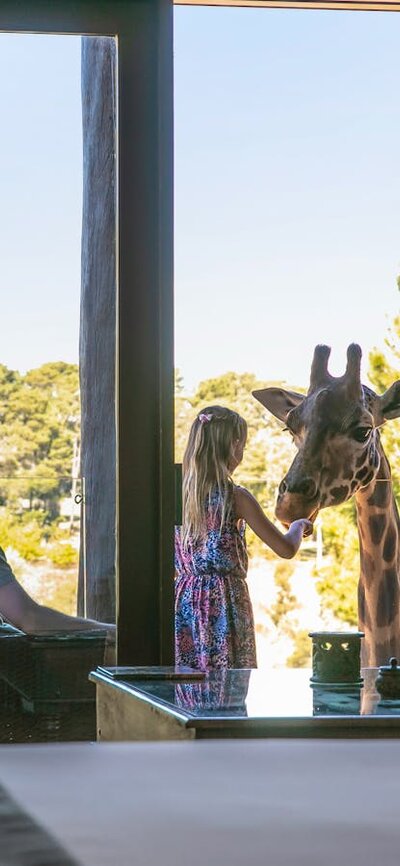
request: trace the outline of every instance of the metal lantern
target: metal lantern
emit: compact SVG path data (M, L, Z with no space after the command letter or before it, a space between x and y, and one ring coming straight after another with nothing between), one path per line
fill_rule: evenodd
M365 634L361 632L313 632L308 635L312 638L313 651L312 656L313 673L310 681L312 685L337 684L346 684L356 686L360 686L364 683L360 673L360 659L361 639Z
M392 657L387 665L383 665L379 667L378 675L375 682L376 689L380 695L380 703L396 704L398 707L400 703L400 667L396 658Z

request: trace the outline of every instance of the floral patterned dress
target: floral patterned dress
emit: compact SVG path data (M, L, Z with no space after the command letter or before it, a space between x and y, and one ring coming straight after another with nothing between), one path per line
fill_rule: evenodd
M180 527L175 528L175 664L204 670L218 668L252 668L257 667L253 613L246 580L248 563L244 523L239 526L237 518L233 512L220 531L221 502L217 492L211 496L207 514L207 532L204 539L189 542L187 549L183 550Z

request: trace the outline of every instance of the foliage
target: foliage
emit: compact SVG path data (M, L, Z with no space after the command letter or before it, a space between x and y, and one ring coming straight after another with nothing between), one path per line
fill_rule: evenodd
M44 509L52 512L52 504L69 491L74 447L79 437L79 422L80 412L78 366L55 361L30 371L23 376L0 365L0 493L3 499L17 501L25 497L31 504L36 498ZM7 480L13 478L12 486Z
M41 544L43 536L42 515L38 520L38 513L27 512L16 517L9 511L3 508L0 518L0 532L1 546L4 548L12 548L18 552L18 554L28 561L34 561L43 558L43 550Z
M291 586L291 578L295 569L295 565L286 561L277 563L275 570L274 578L277 589L277 595L275 603L270 607L269 614L274 626L283 630L287 633L291 634L290 616L298 607L297 597L293 594Z
M339 620L348 625L357 626L357 587L359 576L359 545L354 500L350 500L342 505L333 508L326 509L321 512L324 555L324 565L314 569L317 589L323 599L323 603Z
M284 561L278 563L275 568L274 578L277 589L276 601L270 606L269 615L271 620L277 631L290 638L293 648L291 655L286 660L286 666L291 667L306 667L311 665L311 643L307 631L299 629L298 622L294 612L300 607L296 595L292 592L291 579L295 571L295 563Z
M77 563L77 552L71 541L71 533L61 528L60 501L71 493L72 475L76 470L78 452L80 420L79 378L77 366L53 361L23 375L0 364L0 537L2 546L14 548L26 561L49 559L55 564L64 566Z
M293 644L294 648L292 653L286 660L286 666L292 668L298 668L311 667L312 663L312 648L310 636L307 630L298 630L293 635Z
M400 362L400 316L396 316L389 328L384 341L385 349L374 348L369 355L369 380L379 395L383 392L395 381L399 378ZM397 501L400 502L400 425L392 421L383 426L381 434L383 447L390 461L392 469L393 487Z
M66 544L61 544L52 546L47 554L49 560L55 565L59 567L65 567L73 564L78 566L78 553L75 547L68 543Z
M75 568L71 571L63 565L62 572L53 579L45 597L42 598L42 602L48 606L61 611L70 615L76 615L77 605L77 589L76 570Z

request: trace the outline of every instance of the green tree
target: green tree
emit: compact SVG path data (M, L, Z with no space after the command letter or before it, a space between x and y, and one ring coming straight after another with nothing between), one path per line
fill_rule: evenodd
M0 476L14 478L12 488L17 498L38 499L43 501L44 507L49 507L49 503L69 491L74 443L79 437L80 408L78 370L76 365L54 362L30 371L24 376L10 372L7 378L4 367L0 372L0 433L1 437Z
M77 553L67 533L58 526L60 499L71 494L73 462L77 455L80 425L80 408L78 367L64 362L53 362L29 371L24 375L0 365L0 531L2 546L11 546L27 560L47 557L66 564L76 561Z
M294 563L284 561L277 564L275 569L274 578L277 589L277 595L275 603L270 608L269 615L275 627L292 637L293 625L291 620L291 616L295 610L299 607L297 599L292 591L291 582L291 578L295 569Z
M311 663L311 642L307 631L299 629L298 621L295 613L299 608L299 602L292 589L291 579L296 569L295 563L283 561L277 564L275 569L274 578L277 589L276 599L269 611L270 618L278 632L289 637L294 648L286 661L287 667L308 667Z
M343 623L348 626L356 626L358 617L357 608L357 588L360 570L359 559L359 543L354 500L350 500L341 506L325 509L321 512L324 557L322 565L314 568L314 574L316 578L316 587L322 598L324 607L328 608Z
M368 374L370 382L379 394L383 393L390 385L400 377L400 316L396 316L393 321L384 340L384 349L374 348L369 355L369 370ZM400 502L400 424L391 422L383 426L381 434L383 447L391 465L392 471L393 487L396 498Z
M307 630L299 630L293 633L293 651L290 656L286 659L286 666L290 668L296 668L311 667L312 661L312 648L310 636Z

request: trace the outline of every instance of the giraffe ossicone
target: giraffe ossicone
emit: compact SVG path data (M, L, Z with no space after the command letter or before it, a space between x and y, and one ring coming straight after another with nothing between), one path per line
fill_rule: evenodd
M386 421L400 417L400 380L395 381L385 393L380 395L361 383L360 370L362 352L358 343L348 346L346 371L341 377L332 376L328 370L330 347L321 344L315 348L307 395L276 387L253 391L253 396L286 426L297 448L296 456L279 486L275 512L279 520L286 525L299 518L314 520L320 509L340 504L355 495L360 546L360 576L358 594L359 628L365 633L362 664L373 666L387 663L391 655L400 656L400 520L392 488L390 466L382 446L379 429Z

